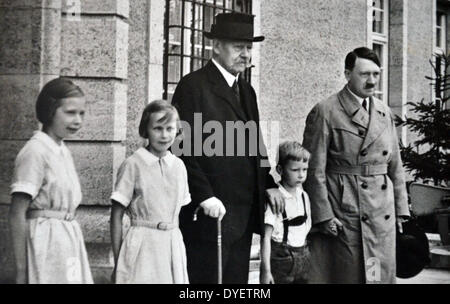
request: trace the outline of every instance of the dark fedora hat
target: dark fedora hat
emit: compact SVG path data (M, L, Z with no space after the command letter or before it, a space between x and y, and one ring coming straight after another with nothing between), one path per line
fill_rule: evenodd
M422 271L425 266L430 262L429 253L429 247L428 240L423 230L418 225L415 219L412 219L407 222L403 223L403 234L397 231L396 240L396 261L397 267L396 276L400 278L410 278L415 276Z
M261 36L254 37L254 17L255 16L241 13L221 13L216 16L216 23L212 24L210 32L205 32L204 34L206 38L213 39L225 39L241 41L258 42L263 41L265 37Z

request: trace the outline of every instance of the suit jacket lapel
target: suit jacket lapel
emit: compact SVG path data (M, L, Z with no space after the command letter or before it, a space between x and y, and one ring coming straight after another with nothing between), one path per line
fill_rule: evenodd
M252 94L250 85L243 80L239 81L241 100L241 109L243 106L247 119L245 120L258 120L257 114L256 103Z
M236 114L241 120L246 121L246 116L242 108L239 104L232 90L228 85L226 81L223 76L217 68L212 61L209 61L206 66L209 74L209 79L212 83L212 90L214 94L222 99L229 104L229 106L233 109Z
M371 96L370 101L370 117L368 129L362 145L361 150L365 149L379 137L387 127L385 116L386 114L384 108L377 103L381 101L375 101Z

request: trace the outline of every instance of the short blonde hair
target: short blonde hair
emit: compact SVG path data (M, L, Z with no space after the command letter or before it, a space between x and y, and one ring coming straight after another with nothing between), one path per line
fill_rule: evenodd
M285 141L279 145L278 153L277 158L278 160L277 165L284 166L289 160L298 161L308 162L310 157L310 153L298 142L294 141Z
M165 100L154 100L145 107L143 111L139 127L139 132L140 136L144 138L148 138L147 130L149 122L150 122L151 114L159 112L163 112L165 115L159 120L164 123L173 119L176 119L177 123L177 128L178 126L179 116L178 112L174 106L173 106ZM177 134L180 131L178 130Z

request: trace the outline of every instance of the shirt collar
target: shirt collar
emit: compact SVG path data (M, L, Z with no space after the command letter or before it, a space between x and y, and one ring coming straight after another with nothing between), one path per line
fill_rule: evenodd
M361 106L363 102L363 100L366 98L363 98L357 95L353 92L352 91L348 86L346 86L347 90L351 93L351 95L355 97L360 104ZM370 100L366 101L369 102L369 101ZM367 99L369 99L368 97Z
M235 76L227 71L227 70L220 65L216 60L212 58L212 62L214 63L221 73L225 79L227 83L231 88L236 80L237 82L239 78L239 74L238 74Z
M32 138L37 140L43 143L56 154L63 154L66 148L64 143L61 139L61 143L59 146L49 135L42 131L35 131L33 132L33 136Z
M278 188L281 193L284 197L288 199L292 199L295 198L292 194L287 191L281 184L282 183L278 183ZM296 195L298 198L301 193L300 194L300 190L297 186L296 188Z
M163 158L159 158L150 152L145 148L141 146L136 152L147 164L151 165L151 164L159 162L160 159L165 162L170 166L176 157L169 151L168 150L166 154Z

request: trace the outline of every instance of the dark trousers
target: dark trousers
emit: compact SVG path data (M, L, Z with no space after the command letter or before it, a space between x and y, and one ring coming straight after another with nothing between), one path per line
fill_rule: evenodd
M272 275L276 284L303 284L307 283L308 274L310 266L310 256L309 249L307 245L300 247L294 247L290 246L285 243L280 243L271 241L271 269Z
M218 267L217 242L206 241L197 239L190 240L185 238L187 257L187 266L190 283L195 284L218 284ZM249 229L240 239L232 243L224 241L222 244L222 282L225 284L248 284L249 265L252 233Z

